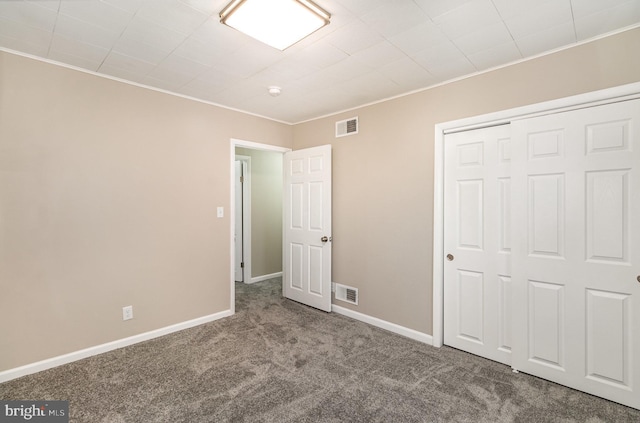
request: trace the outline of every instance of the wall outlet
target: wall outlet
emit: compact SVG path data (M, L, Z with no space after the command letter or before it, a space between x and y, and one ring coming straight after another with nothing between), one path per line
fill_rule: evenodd
M133 318L133 307L131 306L126 306L122 308L123 320L129 320Z

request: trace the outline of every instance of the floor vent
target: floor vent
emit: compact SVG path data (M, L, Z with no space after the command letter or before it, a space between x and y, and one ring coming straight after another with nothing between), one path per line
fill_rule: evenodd
M358 117L356 117L336 122L336 137L340 137L357 134L359 126L358 121Z
M337 301L338 300L353 304L358 306L358 290L359 289L339 284L336 283L335 297Z

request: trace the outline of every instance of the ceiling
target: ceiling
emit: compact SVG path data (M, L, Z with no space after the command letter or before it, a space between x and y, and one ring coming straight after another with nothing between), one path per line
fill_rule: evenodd
M581 42L640 23L640 0L316 0L317 4L332 14L330 24L282 53L219 23L218 13L230 0L0 0L0 47L21 52L95 72L289 123L296 123L403 94ZM281 95L273 98L268 94L268 86L281 86Z

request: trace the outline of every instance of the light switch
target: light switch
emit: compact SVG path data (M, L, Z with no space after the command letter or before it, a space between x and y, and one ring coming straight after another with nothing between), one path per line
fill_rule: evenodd
M217 217L220 218L224 217L224 208L222 207L217 207Z

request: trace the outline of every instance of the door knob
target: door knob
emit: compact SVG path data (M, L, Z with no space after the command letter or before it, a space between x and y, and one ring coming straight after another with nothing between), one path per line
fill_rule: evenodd
M637 276L637 281L640 282L640 275Z
M329 241L329 238L327 236L323 236L321 239L322 242L325 243Z
M454 256L451 254L447 254L446 258L447 258L448 261L452 261L454 260Z

